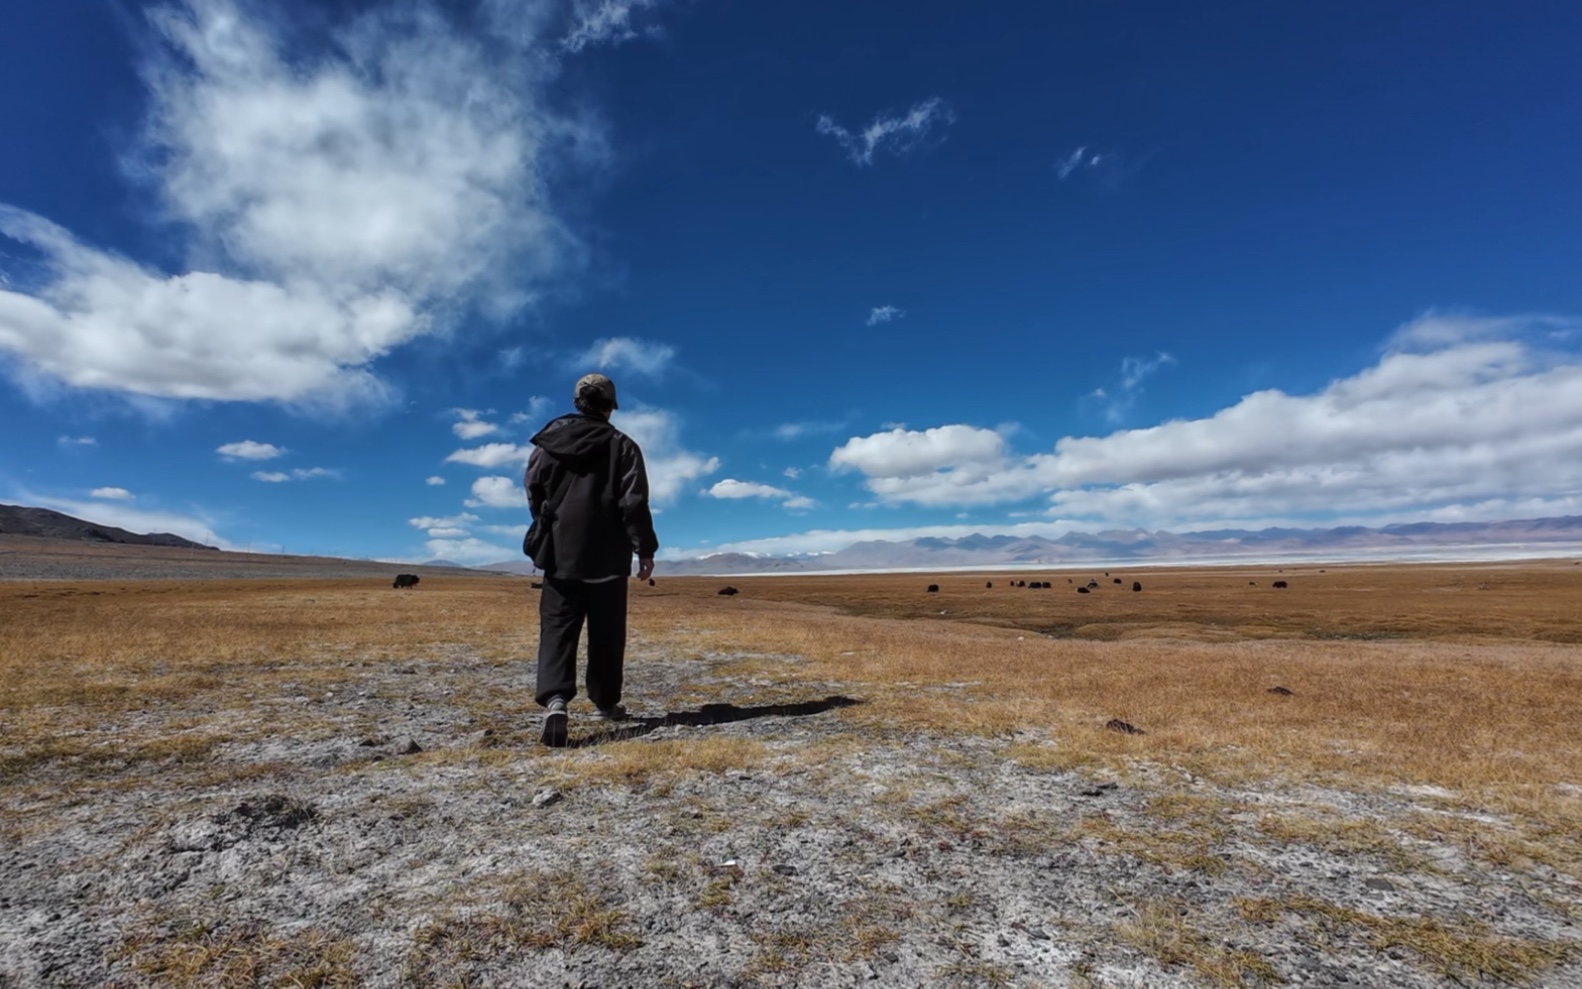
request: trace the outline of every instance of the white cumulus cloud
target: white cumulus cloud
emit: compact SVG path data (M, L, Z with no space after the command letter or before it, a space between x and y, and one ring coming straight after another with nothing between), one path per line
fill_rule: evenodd
M525 510L527 506L525 491L519 482L510 478L501 476L488 476L475 480L471 488L473 498L466 500L467 507L520 508Z
M459 463L486 468L494 468L514 464L525 465L531 454L532 449L531 445L520 445L502 442L485 444L476 448L468 448L455 451L445 458L447 463Z
M431 538L423 544L429 561L446 560L466 566L494 563L520 558L520 549L512 550L472 537L460 538Z
M793 497L792 492L765 484L734 479L722 479L704 492L711 497L722 499L736 499L757 498L784 499Z
M262 443L251 440L245 440L225 444L217 448L217 452L226 458L244 460L264 460L275 459L289 452L284 448L268 443Z
M452 425L452 430L457 437L464 440L473 440L499 431L499 426L484 420L480 417L485 414L477 410L467 409L454 409L454 413L459 417L458 421Z
M719 499L734 500L754 498L780 501L783 507L789 510L809 510L817 504L811 499L788 490L760 483L727 478L716 483L704 492L708 496Z
M442 486L446 484L445 478L437 475L426 477L425 483L430 486Z
M1011 502L1043 495L1054 517L1154 528L1239 524L1305 524L1312 519L1393 520L1453 515L1491 519L1543 505L1562 510L1582 493L1582 356L1556 347L1574 326L1550 319L1469 320L1430 314L1399 330L1375 364L1309 395L1273 390L1255 392L1210 416L1097 436L1062 438L1050 452L1019 456L996 444L989 431L963 425L916 433L882 433L852 441L832 454L831 466L860 470L866 486L884 502L948 506Z
M902 156L922 142L935 127L947 125L955 120L948 105L937 96L916 103L906 114L898 116L879 114L867 126L856 132L849 131L828 115L821 115L816 122L817 132L834 138L858 167L871 166L877 153L884 152Z
M127 489L120 487L101 487L91 490L90 496L97 499L118 500L133 500L135 496Z
M408 519L408 523L414 527L422 529L441 528L467 528L480 520L479 516L471 513L464 512L457 515L444 517L424 516L415 517Z
M78 386L146 396L337 405L386 397L387 389L369 365L412 338L451 325L469 307L500 317L528 304L549 277L576 263L581 251L550 203L544 173L597 147L599 136L582 123L559 119L545 103L556 63L535 53L531 16L518 18L509 31L463 30L429 3L391 4L364 10L337 30L326 52L309 61L291 58L274 30L236 0L184 0L151 8L155 42L142 69L149 103L135 161L157 193L163 213L189 235L187 268L169 271L93 247L40 216L0 205L0 235L30 246L43 260L44 277L0 290L0 349L14 354L28 373Z
M943 469L1003 461L1006 449L1005 439L996 431L963 425L949 425L918 431L897 428L865 437L854 437L830 454L829 465L835 469L855 469L872 478L912 477Z
M718 470L721 461L716 457L708 457L683 448L680 439L680 425L674 414L658 409L643 409L632 411L617 411L612 418L613 423L636 442L642 450L648 475L652 500L659 503L671 502L691 483Z

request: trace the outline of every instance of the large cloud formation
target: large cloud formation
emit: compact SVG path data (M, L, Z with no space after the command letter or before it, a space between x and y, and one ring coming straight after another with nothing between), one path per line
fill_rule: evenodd
M172 274L84 243L48 219L0 205L0 234L33 247L43 261L44 277L0 290L0 351L11 351L25 371L78 386L173 398L342 402L379 396L385 388L368 366L383 354L473 308L498 317L528 304L548 277L576 262L580 247L555 214L547 178L557 166L600 147L599 134L550 110L545 94L557 61L542 55L554 0L484 0L483 30L464 31L424 2L369 9L343 28L310 58L234 0L187 0L149 13L155 41L143 70L151 100L138 160L146 164L165 213L186 239L190 268Z
M1562 321L1535 318L1473 319L1430 315L1397 331L1376 364L1306 396L1271 390L1256 392L1211 416L1098 436L1064 438L1048 453L1013 455L998 432L956 424L923 431L898 429L850 440L830 456L830 467L857 471L880 501L942 507L1007 503L1045 496L1051 517L1154 527L1310 518L1489 518L1576 510L1582 506L1582 358L1565 348L1576 328Z

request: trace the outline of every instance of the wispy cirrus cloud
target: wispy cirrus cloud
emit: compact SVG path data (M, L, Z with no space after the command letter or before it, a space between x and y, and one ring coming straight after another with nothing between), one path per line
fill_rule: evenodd
M553 400L545 396L536 395L529 398L526 404L526 408L511 415L509 420L512 425L535 424L540 424L547 418L554 407Z
M1085 146L1076 148L1056 161L1054 169L1059 180L1064 181L1077 176L1090 176L1103 187L1114 188L1141 169L1142 161L1113 151L1104 152L1094 151Z
M777 439L789 441L809 436L836 432L846 427L846 421L831 421L806 420L779 424L771 433Z
M816 122L816 133L832 137L845 151L852 162L860 167L872 166L876 156L882 153L903 156L922 143L932 131L954 122L954 115L946 102L937 96L915 103L904 115L879 114L865 127L855 133L840 125L829 115L821 115Z
M651 377L660 377L670 365L676 353L674 348L665 344L628 337L599 339L586 351L573 360L575 367L594 367L601 370L626 371Z
M92 490L90 496L97 499L130 501L136 497L128 489L121 487L100 487Z
M1160 351L1152 358L1127 357L1123 358L1119 376L1112 388L1098 387L1089 397L1102 403L1105 417L1110 423L1119 423L1133 408L1140 392L1143 381L1164 367L1175 364L1175 358L1168 353Z
M660 0L575 0L573 7L574 23L559 42L561 48L573 54L582 52L585 48L601 45L618 45L645 35L654 36L658 31L657 25L648 25L640 30L636 25L643 14L660 6Z
M865 324L871 327L903 318L906 314L905 310L887 305L872 308Z
M85 446L93 446L98 445L97 438L90 436L78 436L60 435L57 440L58 444L64 447Z
M290 471L256 471L250 476L256 480L267 483L283 483L295 480L309 480L317 478L336 476L336 471L320 467L312 468L297 468Z
M411 339L454 325L463 312L502 317L529 305L552 279L581 263L582 247L560 219L543 176L551 169L599 154L600 136L584 118L563 119L548 102L556 60L541 58L544 2L488 4L494 15L463 23L428 1L364 7L334 30L322 54L310 62L295 58L254 6L232 0L176 0L148 8L154 41L141 68L150 103L133 157L159 198L162 211L191 235L187 253L203 263L174 272L98 249L41 216L0 204L0 235L31 247L41 260L41 278L12 278L0 292L0 348L18 359L19 374L127 395L335 406L386 399L390 391L370 365Z

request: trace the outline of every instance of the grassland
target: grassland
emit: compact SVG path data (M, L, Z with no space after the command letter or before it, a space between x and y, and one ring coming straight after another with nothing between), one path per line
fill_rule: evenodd
M1015 573L1053 589L1009 588L1010 574L731 578L741 596L716 596L725 579L685 578L633 589L627 698L641 719L618 732L573 725L577 748L552 754L536 746L530 701L536 598L525 579L429 578L412 593L370 579L0 583L0 985L670 984L1253 985L1577 984L1582 882L1582 567L1566 564L1246 568ZM1112 718L1140 727L1141 735L1103 730Z

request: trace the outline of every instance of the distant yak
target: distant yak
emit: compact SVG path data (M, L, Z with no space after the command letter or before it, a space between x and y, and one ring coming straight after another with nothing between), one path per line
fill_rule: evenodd
M994 586L992 581L987 581L985 587L991 590Z
M654 578L649 578L647 582L650 587L656 586L656 582Z
M417 575L409 574L398 574L395 579L392 586L396 589L403 589L415 587L419 583L420 579Z
M1132 585L1132 592L1139 592L1142 590L1142 586L1140 582L1134 581Z
M1284 589L1288 588L1288 584L1285 580L1273 581L1272 587L1278 589Z
M725 596L734 596L740 593L734 586L726 586L717 592L718 595Z
M938 593L940 589L938 584L931 584L927 586L927 593Z
M1084 585L1076 588L1077 593L1084 594L1091 593L1089 587Z
M1113 583L1118 585L1123 583L1123 580L1120 578L1113 578Z

